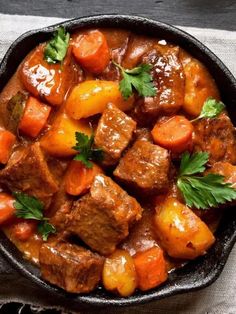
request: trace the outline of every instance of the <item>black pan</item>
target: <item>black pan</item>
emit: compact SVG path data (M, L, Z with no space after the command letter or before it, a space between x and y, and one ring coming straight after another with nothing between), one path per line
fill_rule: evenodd
M167 282L161 286L148 292L137 292L133 296L126 298L122 298L108 293L103 288L99 288L88 295L75 295L69 294L60 289L45 282L41 279L39 270L31 264L22 258L22 256L12 243L8 240L4 234L0 232L0 250L11 263L26 276L36 283L50 295L59 297L69 305L78 305L78 308L90 306L116 306L135 305L181 293L196 290L207 286L214 282L220 274L226 262L230 252L236 240L236 208L225 209L225 215L216 234L217 240L215 244L206 255L190 262L182 268L171 273ZM14 73L22 60L27 54L31 50L41 42L48 40L59 25L64 25L70 32L78 29L94 27L116 27L128 29L134 32L165 39L182 47L192 55L205 64L215 79L220 90L223 102L226 104L232 120L235 126L236 120L236 81L230 72L222 62L208 49L201 43L193 37L186 33L170 25L141 17L121 15L101 15L75 19L38 30L28 32L17 39L10 47L0 65L0 90L4 87L7 82Z

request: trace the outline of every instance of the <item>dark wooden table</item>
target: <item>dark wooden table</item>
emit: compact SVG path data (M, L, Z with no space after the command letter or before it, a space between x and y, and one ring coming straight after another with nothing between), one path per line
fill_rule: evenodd
M70 18L84 16L93 14L112 13L130 14L139 15L155 19L172 24L183 26L204 27L210 28L232 30L236 31L236 0L143 0L57 0L52 1L42 0L0 0L0 13L25 15L48 16ZM19 277L15 271L0 256L0 273L5 275L11 283L16 276L19 278L15 281L15 287L22 291L22 295L26 295L31 288L27 283L27 279ZM12 304L0 309L0 313L31 313L28 306L22 309L22 305L16 304ZM11 297L11 293L12 287L8 285L4 286L5 282L1 282L0 289L0 294ZM46 297L49 305L50 300L42 293L41 297L44 301ZM41 294L36 289L35 294ZM42 313L49 313L47 310Z
M63 17L69 18L94 14L111 13L134 14L157 19L168 23L185 26L205 27L232 30L236 30L236 0L53 0L50 1L46 0L0 0L0 13L33 15Z

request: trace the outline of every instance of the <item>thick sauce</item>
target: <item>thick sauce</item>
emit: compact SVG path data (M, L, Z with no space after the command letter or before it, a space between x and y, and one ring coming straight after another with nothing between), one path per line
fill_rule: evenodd
M198 116L203 99L209 95L219 99L219 93L214 81L204 66L189 55L179 47L168 44L165 40L149 38L145 36L135 35L129 31L114 29L101 29L106 38L111 54L111 59L128 69L135 67L142 61L153 65L152 74L157 92L156 97L140 97L135 94L132 99L135 105L128 110L129 117L118 121L125 135L129 132L127 124L131 117L135 120L133 128L137 127L135 137L140 139L140 155L144 155L143 163L150 170L149 156L142 153L143 146L148 147L153 140L150 132L154 124L153 117L157 119L178 113L183 111L185 116ZM42 58L45 44L41 44L32 51L26 58L27 62L23 61L16 72L0 94L0 128L6 126L9 116L6 106L9 100L19 91L25 91L51 107L51 113L45 128L35 140L39 141L49 131L53 131L52 125L57 118L67 114L70 117L57 123L76 123L66 110L65 104L71 94L72 88L84 81L97 79L118 82L121 78L120 72L111 60L104 71L99 74L93 74L79 66L72 53L73 45L81 32L71 34L71 40L63 66L59 63L48 65ZM119 250L125 250L133 257L154 247L163 248L155 230L155 195L151 194L150 198L146 197L146 203L138 194L137 199L144 202L142 218L130 227L128 237L117 246ZM74 145L69 145L67 155L61 158L60 154L51 156L49 150L46 159L48 167L56 179L58 189L46 211L47 216L57 221L56 213L66 212L64 219L58 219L62 227L67 214L70 212L71 204L77 197L66 195L64 175L70 162L74 155ZM22 253L25 258L39 266L39 253L43 240L36 231L32 237L26 241L18 240L13 231L14 224L4 226L3 231ZM170 154L172 159L169 170L169 151L160 147L160 156L164 149L163 158L166 162L163 167L169 175L166 179L166 183L162 190L162 194L171 196L182 201L175 184L171 186L170 177L175 179L180 155ZM207 212L206 214L196 210L195 213L204 221L212 232L216 230L223 211L214 209ZM179 260L170 257L164 252L165 260L169 272L184 265L185 259ZM141 174L137 179L138 184L143 180L147 186L151 179L145 176L149 171L143 172L142 164L139 170L138 166L132 174L132 180L137 174ZM89 120L89 134L92 125L96 131L99 115L97 115L81 120L85 125ZM15 148L22 144L22 149L34 141L26 136L17 139ZM112 129L110 140L122 139L118 129L115 133ZM161 163L159 154L155 153L156 160L156 164ZM62 147L67 140L64 133L61 141ZM124 153L132 145L133 137L127 148L124 144ZM110 176L111 171L104 167L103 171ZM114 159L120 151L119 146L117 152L114 148ZM65 233L60 233L59 227L58 238L63 238ZM156 177L156 168L154 167L151 176ZM106 137L107 126L102 124ZM70 130L71 134L75 134L73 125ZM198 106L192 106L195 99ZM127 188L128 193L136 195L131 191ZM130 168L134 167L131 159ZM170 182L168 193L166 188ZM157 101L160 106L156 108ZM56 150L53 146L51 151ZM85 98L91 96L87 94ZM57 240L57 235L53 240Z

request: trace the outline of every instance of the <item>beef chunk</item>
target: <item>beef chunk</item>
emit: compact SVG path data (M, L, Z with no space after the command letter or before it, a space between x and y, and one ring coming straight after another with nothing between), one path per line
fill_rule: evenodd
M104 153L105 157L103 161L104 165L112 165L117 163L123 151L129 143L132 137L133 132L136 126L136 122L115 106L111 104L109 104L106 109L103 113L99 121L95 136L95 143L98 147L102 148Z
M106 68L98 77L98 79L102 80L115 81L119 81L121 77L120 71L117 66L114 65L113 60L117 63L121 64L125 54L127 50L129 39L129 34L127 33L120 37L120 40L117 41L114 37L114 40L110 39L109 39L111 46L111 60Z
M119 68L111 61L110 61L105 69L98 77L99 80L114 81L119 81L121 76Z
M129 232L129 226L135 221L140 219L142 209L136 200L130 196L110 178L103 175L97 175L94 180L89 193L75 202L70 215L70 220L68 226L69 231L77 235L89 246L94 250L106 256L115 250L117 244L127 236Z
M206 172L210 173L214 173L219 174L225 177L225 182L231 183L233 187L235 187L236 189L236 166L234 166L231 164L227 162L218 162L214 164L211 169Z
M71 210L73 202L73 197L69 195L65 192L64 181L60 186L59 190L53 197L51 205L48 211L48 215L46 215L50 217L50 223L54 225L56 227L57 231L62 231L66 230L67 221L67 217Z
M131 256L132 256L139 252L145 251L153 247L154 246L158 246L158 240L155 231L154 220L155 210L151 209L144 209L142 217L132 228L129 235L120 246L123 249L129 252Z
M40 264L42 277L47 281L64 289L69 292L76 293L87 293L94 290L101 278L104 259L97 254L78 246L67 243L62 243L47 243L43 244L40 250L39 260Z
M157 41L147 37L134 34L136 35L134 36L130 35L130 39L128 43L128 47L126 52L122 63L125 68L132 68L136 66L142 62L142 56L153 48L154 44L157 44Z
M213 164L218 161L223 161L228 162L232 164L236 164L236 134L235 129L232 123L225 112L216 118L212 119L202 119L194 123L194 152L205 151L209 153L209 164Z
M169 175L170 163L169 154L167 150L163 148L144 140L137 140L134 144L127 152L124 156L120 161L117 167L114 172L115 177L122 182L128 187L135 190L143 196L148 195L165 192L169 186L168 173Z
M157 91L156 96L140 98L137 102L132 114L135 120L137 120L140 125L149 125L150 122L154 121L161 114L165 114L167 115L176 113L180 108L184 101L184 92L185 82L183 68L179 58L179 47L171 47L165 51L161 51L157 48L148 52L142 59L142 63L147 63L153 65L151 72L156 90Z
M151 133L149 129L147 128L139 128L135 130L134 135L134 139L137 140L145 140L150 142L153 143L153 141Z
M58 189L58 184L49 169L46 161L38 142L15 152L11 157L7 165L4 169L0 171L0 183L5 185L9 190L14 191L21 191L36 197L43 201L46 206L48 206L53 195Z

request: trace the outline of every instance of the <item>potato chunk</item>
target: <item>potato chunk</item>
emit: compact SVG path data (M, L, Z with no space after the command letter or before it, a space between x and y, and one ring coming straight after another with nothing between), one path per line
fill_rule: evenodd
M64 113L60 113L57 117L52 125L51 129L41 138L40 143L42 148L49 154L58 157L67 157L75 155L76 151L72 148L76 143L75 132L81 132L90 135L92 131L90 127L88 122L82 120L80 121L73 120Z
M106 259L103 270L103 283L106 289L111 291L116 292L123 297L132 295L137 286L136 273L134 263L132 258L129 253L124 250L116 250L110 257Z
M66 103L66 111L69 116L76 119L86 118L95 115L104 111L108 103L111 103L118 107L120 110L125 111L131 109L134 101L134 97L130 97L128 100L124 100L120 92L119 87L119 83L111 81L93 80L89 80L91 81L86 81L74 87Z
M186 54L187 55L183 54L183 60L185 79L185 94L183 108L187 113L194 117L196 117L200 114L202 107L204 103L207 98L212 97L216 99L220 99L219 93L214 80L208 71L202 63L195 59L190 57Z
M156 213L155 218L156 232L159 237L163 247L171 257L186 259L193 259L205 253L209 247L213 244L215 240L214 236L205 223L186 206L182 204L174 198L168 198L156 205Z

